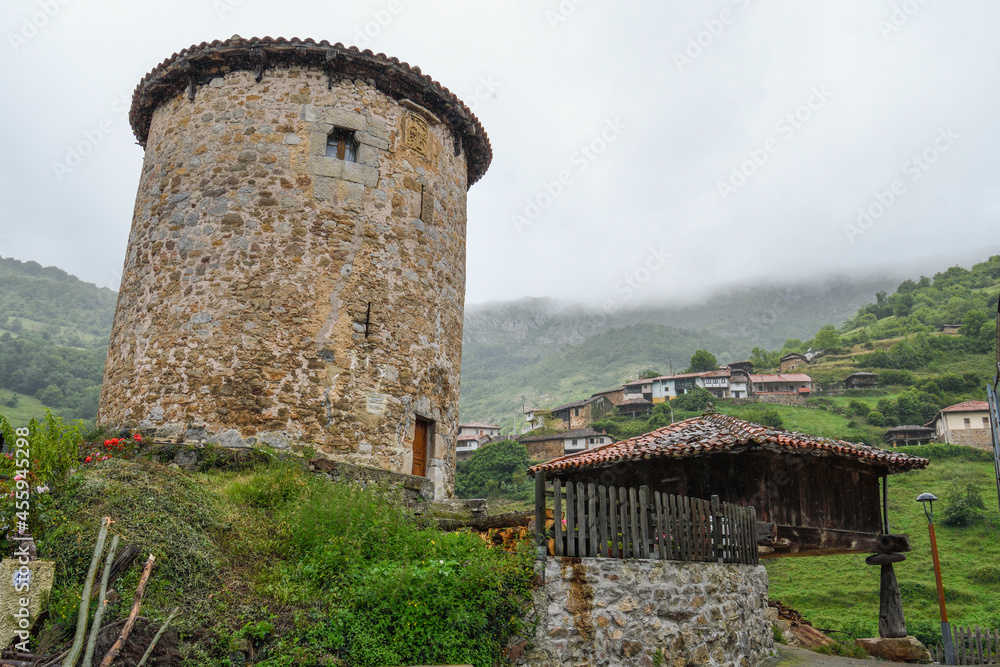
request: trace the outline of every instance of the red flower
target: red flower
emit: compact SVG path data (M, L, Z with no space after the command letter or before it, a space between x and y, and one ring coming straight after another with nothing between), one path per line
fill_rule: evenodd
M105 447L109 447L111 442L111 441L106 439L103 444L104 444Z
M85 464L89 463L92 461L92 457L91 456L87 456L84 461Z
M138 433L137 433L133 435L134 440L137 442L141 442L142 438L142 435Z
M119 443L119 439L118 438L114 438L110 440L110 441L112 445L116 445Z

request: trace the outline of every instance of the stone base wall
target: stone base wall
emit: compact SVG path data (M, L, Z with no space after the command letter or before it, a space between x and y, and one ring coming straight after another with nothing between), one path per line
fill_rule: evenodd
M949 431L948 438L951 444L968 446L981 449L992 450L992 433L990 429L986 428L980 428L978 429L969 429L961 430L953 429Z
M768 577L763 566L732 565L645 560L551 558L537 564L543 583L535 590L534 605L539 620L534 640L515 663L531 667L579 666L596 667L632 666L651 667L655 662L670 667L691 665L751 667L758 664L773 651L772 628L765 615L768 593Z
M755 394L754 400L761 403L765 403L790 406L805 406L805 397L797 394Z

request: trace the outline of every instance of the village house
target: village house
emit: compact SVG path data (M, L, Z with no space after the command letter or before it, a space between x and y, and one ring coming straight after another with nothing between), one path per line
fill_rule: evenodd
M954 335L958 335L960 331L961 325L959 324L943 324L942 327L942 331L947 334Z
M779 368L782 373L798 368L807 364L808 362L807 358L801 354L791 353L781 357L779 364Z
M469 435L495 437L500 436L500 426L481 422L467 422L459 425L459 436L465 436Z
M642 398L634 398L623 401L616 406L618 414L634 418L651 414L653 407L653 403Z
M458 460L464 460L470 457L481 445L490 440L489 436L469 435L460 435L457 437L456 454Z
M754 395L767 394L780 394L809 395L812 390L812 380L810 376L803 374L751 374L749 377Z
M753 373L754 369L754 365L752 361L744 360L742 361L732 362L726 365L730 370L739 370L743 371L748 374Z
M846 389L875 389L878 385L878 374L870 372L856 372L845 378L843 382Z
M748 398L752 391L748 372L742 368L727 368L708 371L670 375L636 381L624 385L626 398L642 398L654 404L665 402L687 393L697 387L706 389L718 398Z
M596 420L611 412L615 406L604 394L599 394L587 399L566 404L552 409L551 415L562 422L562 427L570 430L575 429L587 428Z
M934 428L938 440L945 443L964 445L984 449L992 449L992 433L989 420L989 409L987 401L976 401L972 400L953 405L940 410L932 421L925 425Z
M894 447L898 446L913 445L921 445L930 443L934 439L935 433L935 429L929 426L911 425L901 425L889 429L884 433L884 437L887 443Z
M607 444L614 442L614 438L606 433L596 431L591 428L581 428L547 435L527 436L520 436L517 441L525 446L531 459L543 461Z
M653 383L651 378L646 378L623 384L623 400L638 398L642 398L653 403Z
M613 389L606 390L592 394L592 398L595 398L599 396L604 396L615 406L617 406L625 400L624 393L624 387L620 386Z

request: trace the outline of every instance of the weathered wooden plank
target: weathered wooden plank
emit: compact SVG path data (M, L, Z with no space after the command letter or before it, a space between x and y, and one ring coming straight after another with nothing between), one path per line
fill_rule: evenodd
M601 555L600 543L597 540L597 485L591 482L587 486L587 525L590 530L588 536L587 555L593 558Z
M640 531L641 540L640 547L640 558L650 558L649 502L649 487L644 485L639 488Z
M570 557L577 557L576 528L576 514L575 491L575 484L571 481L566 481L566 518L567 522L566 527L567 532L566 547L566 555Z
M607 491L605 485L598 485L598 501L599 507L598 511L599 543L599 556L608 557L611 555L609 549L609 525L608 514Z
M680 499L681 521L681 548L683 552L681 555L681 560L690 561L694 552L693 537L691 533L691 499L683 495Z
M978 624L975 628L975 641L977 664L983 664L983 652L982 637L980 627Z
M637 491L635 487L629 487L628 491L629 505L629 514L630 536L632 546L630 552L632 558L641 558L641 538L639 525Z
M774 543L760 542L765 546L773 547L776 551L770 557L802 555L806 556L857 553L898 553L910 550L909 539L904 535L880 535L873 533L864 533L777 524L776 529L776 539Z
M746 564L753 564L754 542L752 538L753 528L753 524L750 519L750 514L748 510L740 507L739 511L741 522L741 538L740 543L742 555L740 562Z
M680 513L677 504L677 497L674 493L668 496L668 514L670 537L669 545L670 549L670 560L681 560L681 547L679 529L680 524L678 518Z
M731 563L739 562L739 551L740 529L737 519L738 517L738 508L731 504L726 504L725 511L725 519L727 536L726 553L726 562Z
M748 507L751 526L750 525L749 548L751 552L753 565L759 565L760 561L760 554L756 546L756 539L757 527L759 523L757 519L757 509L753 506Z
M611 531L611 553L612 557L617 558L622 557L619 545L619 520L618 522L619 510L618 494L616 486L609 486L609 514Z
M720 563L724 562L724 551L722 525L722 511L719 496L714 493L711 497L711 517L713 552L713 559Z
M656 558L663 561L667 558L666 553L667 529L663 503L663 495L660 491L656 491L654 495L654 500L656 508L657 553Z
M563 494L561 482L558 478L553 481L554 500L553 509L554 527L555 555L560 557L564 555L565 533L564 526L562 522L563 518L562 508L563 498Z
M629 519L627 496L627 491L625 487L619 487L619 510L620 528L622 539L622 543L621 558L630 558L632 553L630 542Z
M586 557L588 553L586 541L587 541L587 525L586 502L586 487L584 483L578 482L575 489L577 504L577 553L579 557Z
M538 472L535 476L535 539L536 547L545 545L547 541L545 533L546 505L546 480L543 472Z

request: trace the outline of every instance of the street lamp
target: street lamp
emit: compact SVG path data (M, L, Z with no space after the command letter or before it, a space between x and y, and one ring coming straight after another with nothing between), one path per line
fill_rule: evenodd
M938 596L941 615L941 627L946 665L956 665L950 625L948 621L945 598L933 519L933 502L939 499L931 493L922 493L917 497L917 501L922 503L929 526L930 543L936 579Z

